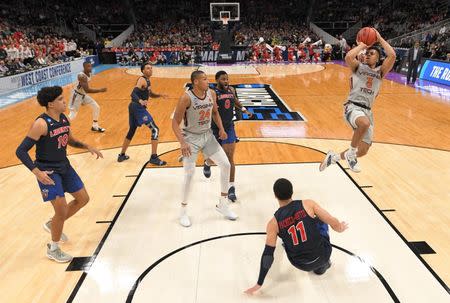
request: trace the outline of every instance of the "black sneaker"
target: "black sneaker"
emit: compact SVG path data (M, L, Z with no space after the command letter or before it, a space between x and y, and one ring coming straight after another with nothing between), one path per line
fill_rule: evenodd
M231 202L235 202L237 199L235 192L235 187L233 186L231 186L228 191L228 198Z
M105 129L100 127L91 127L91 131L97 132L101 132L101 133L105 132Z
M158 157L154 158L150 158L149 163L157 166L163 166L167 164L167 162L162 160Z
M130 157L128 155L124 154L119 154L118 157L117 161L120 162L122 162L129 159Z
M211 174L211 166L208 165L206 161L204 161L203 169L203 173L206 178L210 178Z
M315 270L314 271L315 274L320 275L324 274L331 266L331 262L329 260L326 264L319 268Z

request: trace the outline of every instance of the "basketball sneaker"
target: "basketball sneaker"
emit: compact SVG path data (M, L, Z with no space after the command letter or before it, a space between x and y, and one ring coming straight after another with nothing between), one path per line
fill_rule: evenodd
M122 162L129 159L130 157L128 155L124 154L119 154L118 157L117 161L120 162Z
M91 129L91 131L98 132L102 133L105 132L105 129L101 127L97 126L99 127L96 127L92 126Z
M211 174L211 166L207 164L207 161L204 161L203 169L203 173L206 178L210 178Z
M149 163L157 166L163 166L167 164L167 162L162 160L157 156L151 156L150 161L149 159Z
M181 224L183 227L187 227L191 226L191 223L189 217L188 217L186 209L183 207L182 207L179 219L180 226Z
M345 159L349 167L352 171L357 173L361 172L361 170L358 164L357 157L355 153L350 152L350 150L347 150L344 154Z
M49 244L47 244L47 257L50 259L55 261L59 263L65 263L70 262L73 258L72 256L64 252L58 247L56 249L52 250L51 249L51 245Z
M326 168L332 164L334 164L333 159L334 152L332 151L328 151L324 159L320 165L319 168L320 171L324 171Z
M236 220L238 217L235 213L231 211L228 207L226 199L220 199L219 205L218 203L216 206L216 210L220 213L225 217L230 220Z
M43 227L45 231L49 232L51 235L51 222L52 222L50 218L46 223L44 223ZM68 241L68 237L63 233L61 233L60 243L61 242L66 242Z
M231 202L235 202L237 199L235 192L235 187L233 186L231 186L228 191L228 198Z

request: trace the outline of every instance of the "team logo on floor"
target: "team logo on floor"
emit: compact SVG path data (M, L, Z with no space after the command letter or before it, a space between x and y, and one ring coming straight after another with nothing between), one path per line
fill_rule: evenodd
M248 115L235 110L235 120L245 120L268 121L305 121L305 117L298 112L292 112L282 99L279 97L269 84L236 84L238 85L231 85L236 89L236 93L240 102L246 107L248 111L252 112L253 116L249 119ZM189 83L185 87L189 89L193 86ZM214 88L216 84L210 84L210 88Z

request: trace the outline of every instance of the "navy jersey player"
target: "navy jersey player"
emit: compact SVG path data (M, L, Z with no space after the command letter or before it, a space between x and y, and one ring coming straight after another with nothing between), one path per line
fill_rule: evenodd
M358 46L349 51L344 59L352 72L350 86L350 92L347 101L344 105L344 117L347 122L353 129L353 134L349 150L340 153L336 153L329 151L318 169L322 171L330 165L345 159L350 168L354 172L360 172L361 170L358 164L357 158L366 155L372 143L374 128L374 122L372 110L373 104L378 94L381 87L383 77L391 70L396 60L396 54L394 49L381 36L376 30L378 41L386 52L386 57L380 66L380 62L381 52L379 48L374 46L368 47L364 43L358 42ZM364 64L358 60L359 53L366 49Z
M16 154L25 166L36 175L44 202L50 201L55 211L54 217L44 224L44 229L51 233L52 240L47 246L47 256L58 262L68 262L73 258L61 250L58 245L58 241L67 241L67 237L62 232L65 221L76 213L89 202L89 197L82 181L70 164L66 152L67 145L77 148L85 149L98 157L103 157L100 151L75 139L72 134L68 118L63 114L66 108L66 104L63 98L61 86L43 87L38 93L37 98L40 105L45 107L46 111L36 119L24 140L17 149ZM34 163L27 152L36 144L36 159ZM66 203L65 192L69 193L75 198L70 203Z
M316 274L320 275L325 273L327 269L331 266L330 259L332 249L329 236L328 225L334 230L338 232L344 232L348 227L347 223L340 221L331 215L312 200L292 200L293 187L290 181L282 178L277 180L273 187L274 193L279 203L280 207L275 213L273 218L268 222L267 227L266 245L261 258L259 276L256 285L245 291L248 294L252 294L261 287L274 259L273 255L277 241L277 237L281 238L288 258L291 264L298 269L305 271L312 271Z
M224 71L220 71L215 74L215 79L217 83L215 90L217 97L216 101L219 113L224 129L227 134L227 139L223 140L219 138L219 129L213 120L211 126L214 135L226 154L231 165L229 182L228 197L230 201L235 202L237 198L236 196L234 183L235 179L235 166L234 159L235 147L237 140L233 118L234 118L234 111L235 107L239 109L250 117L252 116L252 113L248 111L239 101L234 87L229 86L229 79L228 74ZM213 162L209 159L204 162L203 172L205 177L209 178L211 174L210 166Z
M147 110L147 106L149 97L156 98L161 97L165 98L168 96L154 93L151 88L150 78L152 74L152 66L148 63L144 63L141 67L141 72L144 74L138 80L131 94L131 102L128 107L129 115L129 130L124 140L121 152L118 156L118 163L129 159L129 155L126 155L126 151L136 131L137 127L144 125L148 127L151 131L151 157L149 161L150 163L158 166L162 166L166 164L166 162L160 159L157 154L157 150L159 134L159 129L149 112Z

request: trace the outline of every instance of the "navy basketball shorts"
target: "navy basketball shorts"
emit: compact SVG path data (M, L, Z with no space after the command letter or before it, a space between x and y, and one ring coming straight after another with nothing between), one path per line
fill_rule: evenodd
M219 130L214 128L213 127L213 132L216 139L219 143L220 145L236 143L237 142L237 138L234 125L233 123L228 129L225 129L225 133L226 132L228 137L227 138L226 140L221 140L219 137Z
M68 164L62 169L54 170L51 168L43 168L39 167L40 170L47 171L54 171L53 173L48 175L54 182L54 185L45 185L38 181L44 203L45 202L54 200L58 197L65 197L65 192L74 193L82 189L85 186L79 176L70 164Z
M130 127L139 127L143 125L154 121L152 117L145 107L140 104L135 102L131 102L129 105L129 123Z

